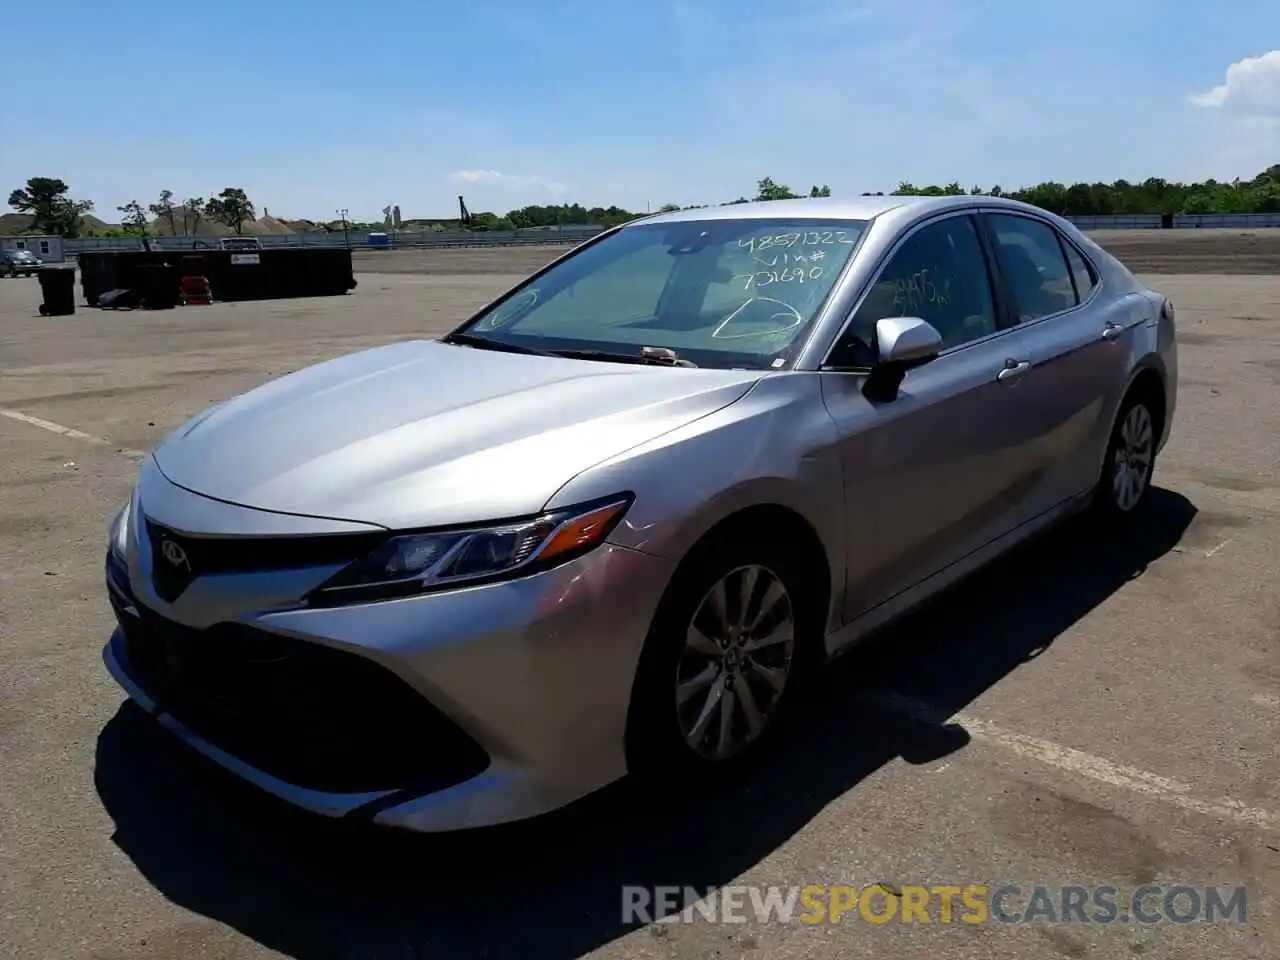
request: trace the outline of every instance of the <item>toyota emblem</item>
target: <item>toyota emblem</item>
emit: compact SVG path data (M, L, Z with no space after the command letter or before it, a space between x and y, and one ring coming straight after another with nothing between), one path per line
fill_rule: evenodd
M164 539L161 543L161 554L168 563L176 568L186 568L189 572L191 569L188 557L184 549L177 543L172 540Z

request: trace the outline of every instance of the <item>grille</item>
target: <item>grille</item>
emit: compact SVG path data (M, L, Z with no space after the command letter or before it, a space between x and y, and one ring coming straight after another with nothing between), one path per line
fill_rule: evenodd
M163 620L139 605L141 619L120 615L131 676L163 709L212 744L265 773L299 787L341 793L410 789L424 794L468 780L487 769L489 757L474 741L399 677L362 656L236 624L222 624L200 631Z
M153 582L158 595L167 602L174 602L196 577L212 574L263 572L350 563L366 555L384 541L387 535L380 532L299 537L198 537L180 533L148 519L146 530L152 553Z

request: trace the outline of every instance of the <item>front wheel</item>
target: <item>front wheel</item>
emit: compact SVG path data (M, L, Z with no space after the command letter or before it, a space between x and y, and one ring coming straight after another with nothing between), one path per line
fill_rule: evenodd
M1123 518L1133 515L1148 497L1154 468L1157 437L1156 419L1150 405L1143 396L1127 398L1113 428L1095 498L1095 507L1101 514L1114 518Z
M653 622L637 674L628 722L628 751L631 768L639 774L698 775L733 768L764 745L795 700L797 688L806 678L821 621L813 607L813 590L793 552L781 545L729 541L704 550L685 564L668 591Z

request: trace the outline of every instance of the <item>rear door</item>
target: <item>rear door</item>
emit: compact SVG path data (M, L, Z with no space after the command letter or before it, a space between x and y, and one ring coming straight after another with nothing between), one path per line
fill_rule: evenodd
M1125 331L1134 324L1142 324L1142 298L1113 297L1101 288L1099 272L1086 255L1048 221L1021 213L987 212L981 218L999 263L1007 297L1013 308L1020 337L1031 354L1032 369L1019 388L1019 400L1036 423L1039 437L1035 447L1036 479L1022 508L1022 522L1030 521L1088 489L1096 482L1115 407L1126 384L1129 356Z
M1037 439L1018 402L1021 378L1030 368L1029 352L1004 317L993 281L991 262L973 217L965 213L929 221L908 235L889 256L832 352L839 366L868 366L875 361L875 325L884 317L915 316L930 322L942 333L944 350L934 361L908 372L895 399L883 402L869 400L860 392L865 377L855 372L823 372L823 399L836 424L845 495L846 595L843 610L846 620L859 616L1014 529L1031 469L1027 448Z

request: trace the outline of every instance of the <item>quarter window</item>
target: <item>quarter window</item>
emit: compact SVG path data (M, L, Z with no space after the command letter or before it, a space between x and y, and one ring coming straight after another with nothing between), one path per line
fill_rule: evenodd
M1056 233L1048 224L1025 217L993 214L987 216L994 234L1004 276L1013 294L1019 322L1027 322L1072 308L1077 304L1075 286Z
M1078 299L1082 302L1088 298L1096 285L1097 279L1092 268L1074 246L1064 241L1063 245L1074 282Z
M876 324L880 319L907 316L921 318L935 327L942 336L944 350L996 333L998 326L986 262L972 218L960 215L924 227L909 237L890 259L855 314L842 347L840 365L859 366L876 362Z

